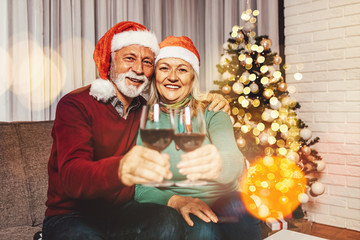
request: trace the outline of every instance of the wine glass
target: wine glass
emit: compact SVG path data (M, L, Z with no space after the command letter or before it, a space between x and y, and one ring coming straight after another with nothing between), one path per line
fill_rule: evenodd
M141 115L140 124L140 135L143 142L145 146L154 150L161 152L170 144L173 139L174 131L174 119L172 110L166 110L170 113L168 115L160 110L159 104L155 103L157 104L145 105L143 106ZM164 187L173 185L173 181L165 181L161 182L152 182L141 184L147 186L160 187Z
M200 110L194 110L189 107L185 107L184 109L176 112L175 115L175 120L174 139L176 146L185 152L189 152L201 147L205 139L206 133L206 125L203 112ZM187 179L187 180L175 182L177 186L186 187L207 185L207 181L199 180L193 180Z

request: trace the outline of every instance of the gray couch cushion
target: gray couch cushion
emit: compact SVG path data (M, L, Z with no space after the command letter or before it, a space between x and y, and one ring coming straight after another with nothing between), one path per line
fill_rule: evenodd
M33 236L36 232L41 231L41 227L39 226L35 227L27 226L20 226L18 227L14 227L2 229L0 231L0 239L3 240L11 239L22 240L32 240L33 238Z
M28 193L25 182L25 174L22 166L21 155L16 129L14 124L6 123L0 123L0 197L0 229L13 226L30 225L31 223L29 210Z
M17 127L23 164L26 177L26 182L29 193L29 198L30 215L34 226L42 223L44 217L48 183L47 164L51 149L52 144L51 131L53 124L52 120L48 122L30 122L18 123Z

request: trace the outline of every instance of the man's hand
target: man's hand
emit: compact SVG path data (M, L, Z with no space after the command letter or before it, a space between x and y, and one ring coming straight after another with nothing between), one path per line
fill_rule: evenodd
M221 109L222 109L223 112L228 112L226 113L230 114L230 107L229 103L223 96L223 95L215 93L209 93L206 100L212 103L210 105L208 108L209 111L213 110L215 112Z
M193 226L194 224L189 215L191 213L198 217L203 221L208 223L212 221L212 222L217 223L218 219L216 215L206 203L197 198L188 197L184 196L174 195L169 200L167 204L167 206L171 207L175 209L182 215L184 219L188 224L189 226Z
M163 181L164 178L169 179L173 176L170 170L169 155L165 154L161 154L157 151L141 146L135 146L123 157L119 166L118 173L119 178L125 185L130 186L137 184L145 183L153 181L159 182Z
M177 165L181 174L186 175L188 179L192 180L203 179L214 179L218 178L221 172L222 166L222 159L216 147L212 144L208 144L201 147L191 152L181 155L181 161Z

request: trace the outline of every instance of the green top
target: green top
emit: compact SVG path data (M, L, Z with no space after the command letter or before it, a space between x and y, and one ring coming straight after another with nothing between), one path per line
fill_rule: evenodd
M244 164L243 156L237 147L233 131L233 127L229 117L227 114L221 111L213 112L206 109L204 115L207 127L207 134L203 144L207 144L211 143L216 146L223 161L221 174L215 181L208 180L208 184L204 186L188 187L183 187L175 186L157 188L155 187L146 187L142 185L136 185L135 192L135 200L143 203L147 202L167 205L168 200L174 195L189 196L200 199L210 205L219 198L225 194L230 192L237 191L239 186L238 179L242 172ZM170 155L171 170L173 174L172 181L177 181L186 180L186 176L179 173L178 169L176 166L180 159L180 155L184 153L182 150L176 150L174 140L163 152ZM139 134L138 135L136 145L144 145ZM164 113L160 118L160 122L166 118L169 118L169 115Z

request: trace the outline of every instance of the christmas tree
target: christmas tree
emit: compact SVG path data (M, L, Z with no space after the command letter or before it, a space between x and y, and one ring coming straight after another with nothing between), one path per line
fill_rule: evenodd
M291 96L283 73L287 66L282 63L282 58L276 53L271 51L272 41L267 35L257 36L254 30L259 11L248 9L242 13L243 26L235 25L230 33L231 37L223 44L224 52L217 67L222 79L213 82L219 86L219 90L229 102L231 107L231 116L238 147L249 162L253 164L257 159L269 156L286 158L296 163L306 177L308 193L314 196L321 195L324 191L324 186L317 179L317 173L324 169L324 165L317 151L310 147L319 141L318 137L312 138L312 132L304 122L297 117L296 110L302 106ZM298 201L303 203L308 201L308 195L302 194Z

